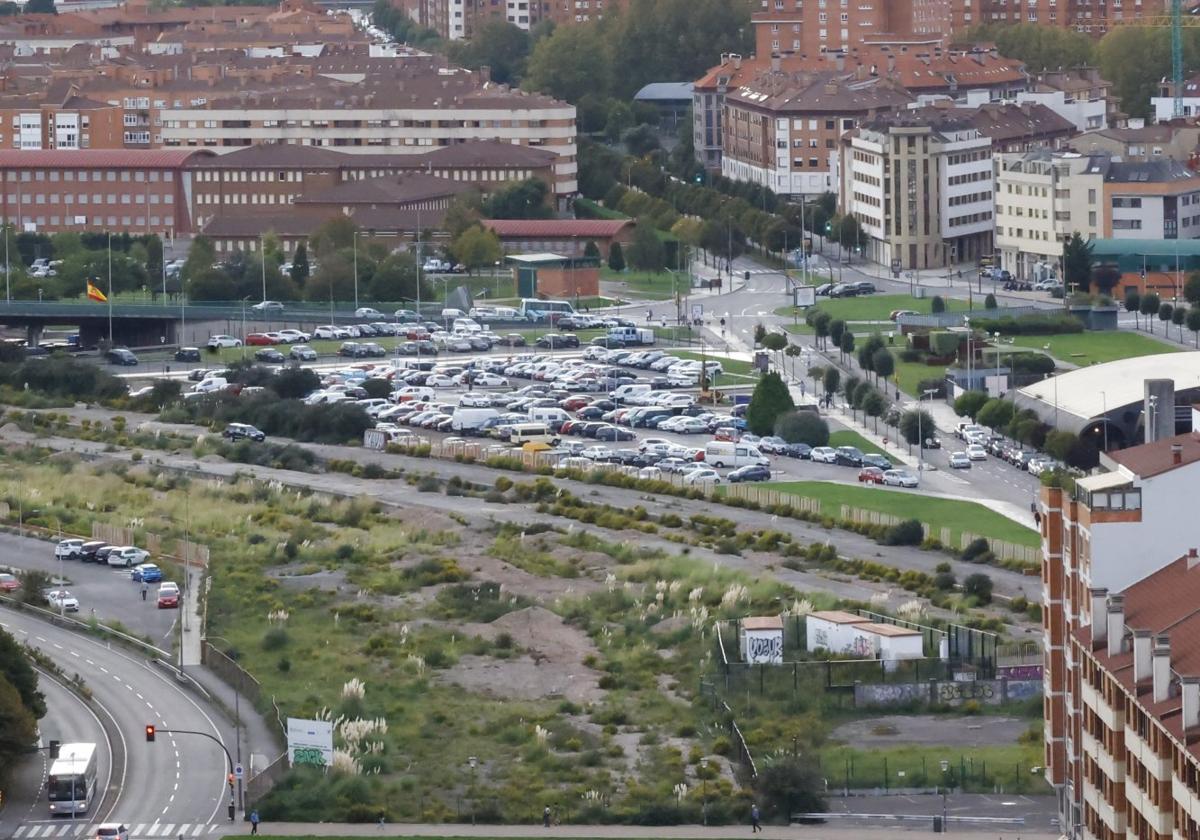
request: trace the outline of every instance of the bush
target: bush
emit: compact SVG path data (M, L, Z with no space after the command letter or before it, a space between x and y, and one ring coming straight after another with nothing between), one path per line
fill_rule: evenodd
M775 428L777 419L782 415L793 410L795 407L787 386L777 372L768 372L761 379L754 391L746 412L747 427L755 434L762 436L771 434Z
M774 433L789 443L804 443L814 447L828 445L830 433L827 422L815 413L810 411L790 411L780 416L776 421Z
M264 650L277 650L287 645L288 641L288 635L285 629L281 627L272 627L265 632L261 641L261 645Z
M963 583L963 590L965 595L975 598L981 604L988 604L992 601L993 585L992 579L987 575L980 572L967 576Z
M958 349L961 342L959 334L945 331L931 332L929 336L930 350L935 356L945 357L953 355Z
M976 562L979 557L984 554L990 552L990 546L986 538L978 537L970 542L961 555L961 559L965 562Z
M1062 333L1079 333L1085 329L1082 321L1070 315L1025 315L1018 318L1007 316L996 319L972 319L972 327L987 333L999 333L1005 335L1046 335Z
M287 437L300 441L330 443L361 442L364 431L375 424L360 407L354 404L306 405L295 399L282 399L270 390L247 397L223 393L175 404L173 413L177 411L190 422L220 426L233 422L248 423L257 427L270 436Z
M909 519L887 528L883 535L882 543L890 546L921 545L924 539L924 528L920 521L913 519Z
M987 403L989 398L985 392L972 390L965 392L955 399L954 406L955 413L959 416L968 416L974 419L981 408Z

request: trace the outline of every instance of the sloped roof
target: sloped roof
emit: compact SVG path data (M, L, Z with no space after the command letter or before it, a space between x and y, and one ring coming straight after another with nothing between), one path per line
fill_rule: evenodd
M140 150L131 149L47 150L0 150L0 168L63 167L108 167L119 168L174 167L182 166L194 157L198 158L212 154L208 150L191 148L169 148Z
M418 172L396 176L390 176L349 181L311 195L303 195L295 199L295 204L403 204L455 195L475 189L474 185L450 180Z
M501 238L515 238L524 237L554 239L559 238L611 238L635 223L630 219L611 220L603 219L551 219L517 220L489 219L482 221L483 225L492 230Z

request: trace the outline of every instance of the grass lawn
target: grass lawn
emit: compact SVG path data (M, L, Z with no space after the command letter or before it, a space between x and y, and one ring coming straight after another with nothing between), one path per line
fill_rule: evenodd
M817 308L830 314L831 318L849 321L887 321L891 312L900 309L908 309L924 314L931 313L932 297L920 299L901 294L892 295L871 295L859 297L830 299L825 298L818 301ZM944 299L948 311L967 311L969 302L948 298ZM789 305L775 309L774 314L781 317L793 317L794 308ZM802 321L804 316L802 311L800 315Z
M689 276L685 273L676 273L664 272L660 273L632 271L616 272L606 268L602 270L601 281L618 284L621 294L631 298L664 299L673 298L677 293L686 295L689 291Z
M1148 355L1173 352L1179 352L1179 348L1165 344L1147 335L1122 331L1098 331L1073 334L1056 334L1041 336L1016 336L1013 340L1013 346L1046 352L1058 360L1080 366Z
M829 446L835 447L844 446L853 446L865 453L871 453L883 455L894 461L898 461L897 457L880 448L855 431L851 430L840 430L831 432Z
M964 747L952 746L904 745L866 750L835 746L826 746L818 753L818 765L821 775L829 779L831 788L849 784L850 788L888 787L922 787L942 784L941 760L949 763L947 774L967 791L992 792L996 785L1001 785L1006 792L1044 792L1045 782L1041 775L1030 772L1031 768L1045 763L1039 744L1013 744ZM965 725L965 721L954 719L954 725Z
M1037 533L977 503L932 497L912 492L888 491L873 487L847 485L816 481L765 483L766 488L822 500L824 512L836 516L842 504L922 521L930 525L935 534L943 527L951 531L953 544L957 545L959 536L964 531L994 539L1034 547L1040 543Z

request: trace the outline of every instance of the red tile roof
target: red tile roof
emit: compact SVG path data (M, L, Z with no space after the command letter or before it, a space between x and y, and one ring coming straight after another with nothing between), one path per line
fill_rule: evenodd
M1200 434L1193 432L1110 453L1112 460L1128 469L1139 477L1146 478L1183 466L1200 461ZM1180 463L1174 463L1173 445L1180 445Z
M484 225L492 230L500 237L565 238L583 238L587 237L608 238L615 236L628 226L634 224L633 220L576 219L514 220L491 219L482 221Z
M213 153L202 149L183 148L179 149L159 149L137 150L130 149L94 150L0 150L0 169L17 168L35 168L108 167L119 168L180 167L195 155L208 155Z

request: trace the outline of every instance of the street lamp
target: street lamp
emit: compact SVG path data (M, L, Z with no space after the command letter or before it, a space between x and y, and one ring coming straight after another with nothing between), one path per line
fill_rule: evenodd
M918 421L918 474L924 471L923 460L923 453L925 441L923 434L922 422L923 420L921 407L926 396L930 396L937 393L937 389L928 389L923 391L919 394L917 411Z
M241 302L242 328L242 358L245 359L246 355L246 301L250 299L250 295L242 298Z

